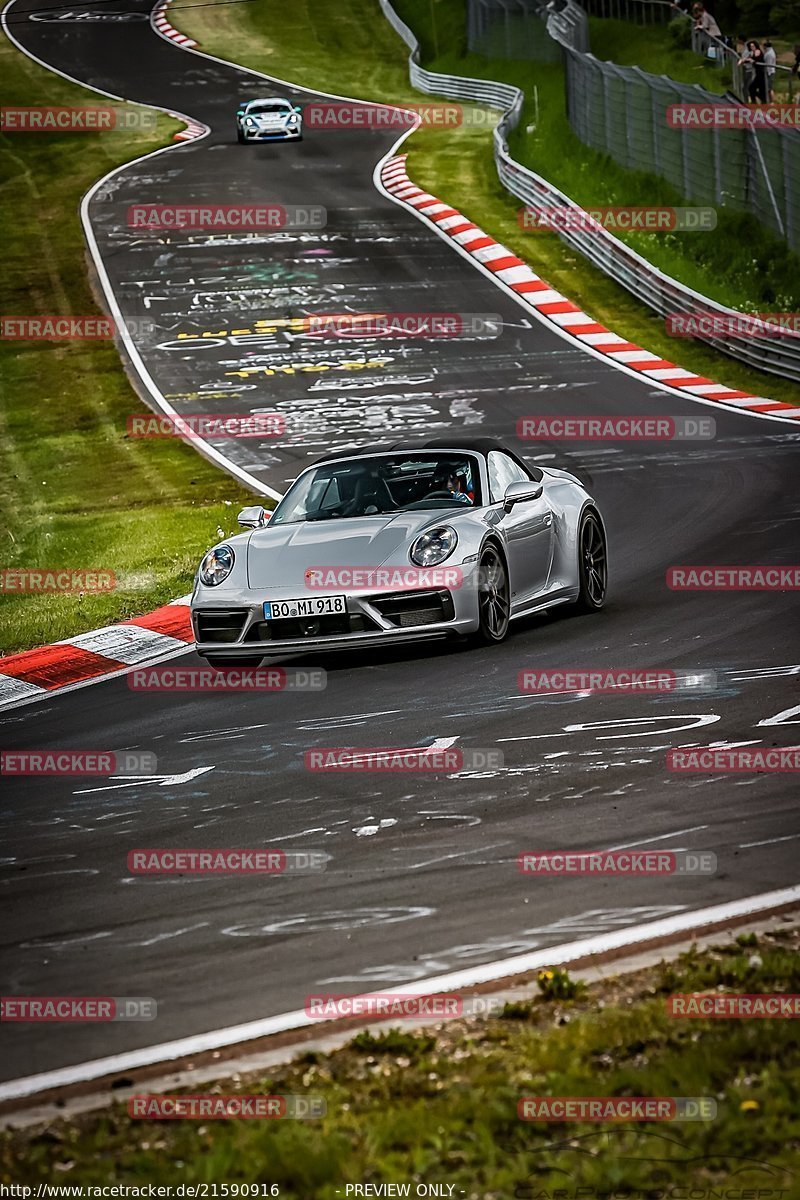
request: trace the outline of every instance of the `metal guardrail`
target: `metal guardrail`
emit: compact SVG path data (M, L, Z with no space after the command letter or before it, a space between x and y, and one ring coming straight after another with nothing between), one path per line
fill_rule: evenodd
M393 9L389 0L379 0L381 11L409 48L409 78L413 86L424 93L480 103L501 110L503 115L493 131L495 163L499 178L506 190L537 212L552 208L571 209L580 228L557 230L560 239L664 318L671 314L713 315L733 319L748 315L726 307L692 290L661 271L597 223L592 223L581 207L539 175L515 160L509 150L507 138L520 121L525 93L511 84L431 72L419 64L419 44L414 34ZM721 336L702 334L697 339L749 366L800 382L800 334L760 339L732 334ZM559 42L564 25L553 19L552 12L547 29ZM565 6L573 0L560 0Z
M572 0L548 0L546 26L548 33L553 40L563 46L569 46L579 53L589 52L589 39L588 18L583 8Z

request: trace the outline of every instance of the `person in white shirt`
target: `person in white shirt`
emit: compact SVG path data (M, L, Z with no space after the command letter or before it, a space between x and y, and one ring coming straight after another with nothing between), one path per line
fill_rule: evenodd
M776 71L777 56L774 48L772 44L769 40L765 40L763 50L766 73L766 88L768 101L773 104L775 100L774 83Z

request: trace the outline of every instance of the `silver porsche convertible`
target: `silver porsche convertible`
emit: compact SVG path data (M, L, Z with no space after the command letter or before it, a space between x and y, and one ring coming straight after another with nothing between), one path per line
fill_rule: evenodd
M605 526L596 502L576 477L561 469L526 465L511 449L492 439L407 443L333 453L302 471L271 514L258 505L241 511L238 522L248 530L212 547L200 563L190 605L198 653L222 666L250 665L266 656L444 638L468 638L488 644L503 642L512 620L564 603L586 613L603 607L608 576Z

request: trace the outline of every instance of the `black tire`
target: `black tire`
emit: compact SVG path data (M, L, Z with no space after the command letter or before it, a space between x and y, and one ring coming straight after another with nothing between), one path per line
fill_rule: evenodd
M232 658L212 654L208 654L203 656L209 666L217 670L224 670L225 668L240 669L248 667L259 667L264 657L254 657Z
M477 643L494 645L501 643L508 635L510 608L510 589L506 564L500 552L493 544L488 544L481 554L478 572L478 596L479 626L474 639Z
M241 129L237 129L237 140L239 144L245 144L246 139Z
M608 579L607 544L602 525L596 513L590 509L582 517L578 537L578 564L580 584L580 593L574 604L574 611L586 613L599 611L605 603Z

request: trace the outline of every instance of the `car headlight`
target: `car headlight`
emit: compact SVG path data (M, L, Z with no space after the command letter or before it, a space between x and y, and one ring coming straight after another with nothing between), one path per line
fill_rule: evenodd
M458 539L455 530L448 526L441 526L428 531L419 536L413 543L410 549L410 557L413 562L420 566L426 567L435 566L446 560L452 553L457 545Z
M225 544L214 548L208 552L202 561L199 568L199 575L201 582L207 586L216 586L225 580L231 573L234 563L234 550Z
M249 126L253 126L255 123L254 119L250 117L246 117L244 123Z
M287 119L287 123L292 124L297 124L299 120L298 114L290 114Z

